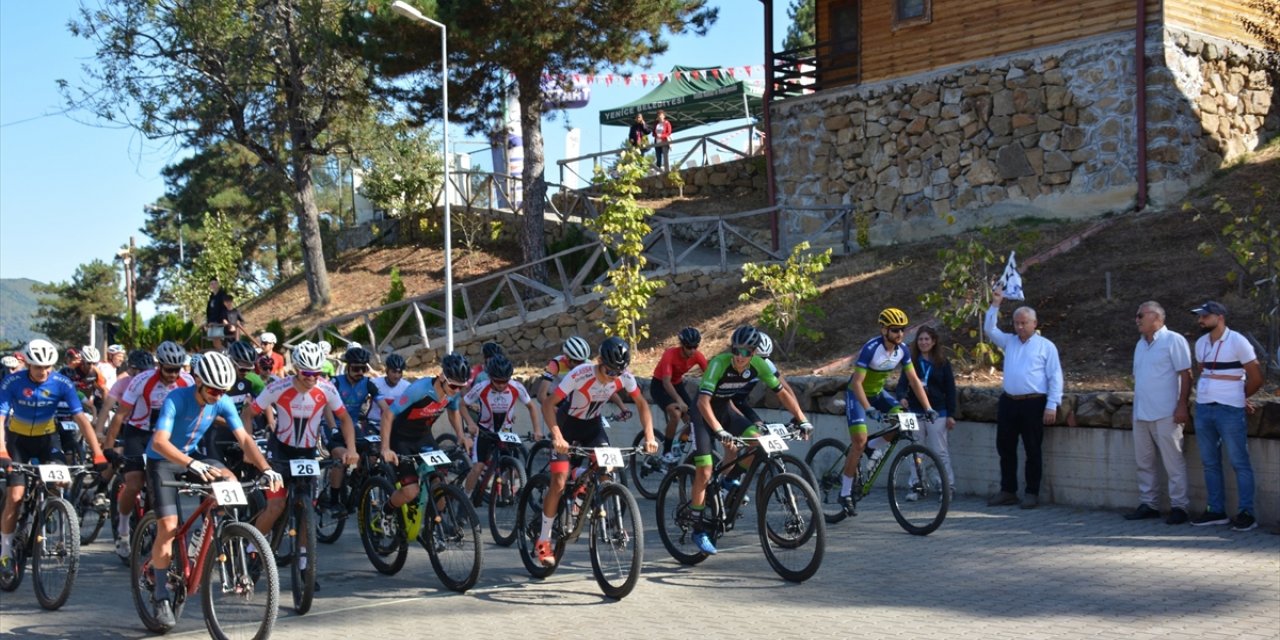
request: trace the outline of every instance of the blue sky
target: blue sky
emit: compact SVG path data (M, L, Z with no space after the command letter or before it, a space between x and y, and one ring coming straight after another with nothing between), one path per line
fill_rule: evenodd
M164 194L160 168L182 156L182 150L142 139L131 130L90 126L58 113L63 105L55 81L61 77L75 83L81 76L81 66L93 57L89 42L72 36L65 28L80 3L69 0L0 1L0 278L31 278L44 282L70 279L78 265L96 258L109 261L132 233L142 245L149 241L139 230L144 220L143 206ZM763 65L763 5L757 0L722 0L719 21L703 39L689 35L670 38L670 51L655 61L652 70L665 72L673 66L728 66ZM598 112L636 99L653 89L633 80L632 86L594 84L588 107L563 113L543 121L549 180L559 178L554 161L563 157L565 123L582 128L582 153L596 152L599 144ZM787 28L786 0L775 0L775 39L780 42ZM625 129L604 127L606 148L625 137ZM476 150L475 145L457 145L458 152ZM488 153L472 156L486 167Z

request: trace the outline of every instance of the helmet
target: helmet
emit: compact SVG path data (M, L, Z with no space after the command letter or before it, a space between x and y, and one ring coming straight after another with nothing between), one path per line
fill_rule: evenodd
M0 359L0 365L1 365L11 371L17 369L21 364L15 356L7 355Z
M195 370L203 359L203 355L199 353L189 354L189 355L185 364L190 366L191 370Z
M269 343L274 344L278 342L277 338L275 334L271 332L263 332L258 340L262 343Z
M445 378L451 382L456 383L466 383L470 377L470 365L464 356L456 353L450 353L444 357L441 364L442 372Z
M300 371L318 371L322 369L325 361L325 354L322 346L310 341L303 341L294 347L291 355L294 368Z
M229 351L229 356L233 362L238 368L249 369L253 368L255 360L257 359L257 351L249 344L241 340L231 344Z
M562 351L565 356L574 361L583 362L590 359L590 354L591 350L588 343L582 338L577 336L573 336L566 340L563 345Z
M201 355L196 353L193 357L193 373L204 385L225 391L230 389L234 385L236 378L235 367L229 357L219 352L211 351Z
M67 362L72 362L81 359L81 355L79 349L75 348L68 348L65 352L65 358Z
M489 341L482 344L482 354L484 359L487 360L499 355L506 355L501 345L495 342Z
M678 337L680 344L687 348L695 348L699 346L701 342L701 334L695 327L686 327L679 332Z
M186 353L183 347L172 341L164 341L158 347L156 353L156 359L161 365L172 366L183 366L186 362Z
M600 346L599 353L602 363L608 368L620 370L625 368L631 363L631 353L630 348L626 341L619 337L613 336L605 340Z
M736 347L743 347L758 348L760 343L760 331L749 325L744 325L735 329L731 337L731 346Z
M897 308L885 308L879 315L878 320L880 325L888 327L904 327L909 324L908 316L901 310Z
M143 370L152 369L155 365L155 359L149 351L138 349L128 353L127 363L128 367L134 369Z
M332 345L326 341L321 341L317 344L322 355L327 356L331 353L332 349Z
M101 359L100 353L94 346L83 346L80 350L80 354L86 363L98 363Z
M361 347L356 346L348 349L344 354L343 361L350 365L368 365L370 361L371 357L370 353Z
M264 370L264 371L271 372L275 367L275 362L271 356L267 354L263 354L256 359L255 366Z
M403 371L407 367L405 359L398 354L392 353L385 360L385 369Z
M774 346L772 339L768 335L763 332L759 332L759 341L757 349L757 355L766 358L771 357Z
M107 354L111 355L119 353L126 353L125 348L120 344L113 344L108 346L107 350Z
M490 379L503 380L508 380L512 377L514 368L512 364L505 355L499 354L490 359L486 364L485 371Z
M34 339L28 343L23 352L26 360L29 365L40 366L45 367L54 365L58 360L57 350L52 343L42 339Z

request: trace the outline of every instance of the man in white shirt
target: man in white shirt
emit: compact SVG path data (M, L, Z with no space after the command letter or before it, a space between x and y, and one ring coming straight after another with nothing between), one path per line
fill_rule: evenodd
M1136 324L1141 336L1135 347L1133 368L1134 384L1133 429L1135 458L1141 502L1134 511L1125 515L1126 520L1158 518L1159 489L1156 485L1156 459L1158 455L1166 471L1170 504L1170 512L1165 523L1172 525L1184 524L1189 521L1186 468L1183 452L1183 428L1189 418L1188 404L1191 384L1191 355L1186 339L1165 327L1165 309L1155 301L1143 302L1137 310Z
M1190 523L1194 526L1230 524L1235 531L1246 531L1256 527L1254 508L1254 478L1247 447L1246 412L1249 408L1247 398L1257 392L1263 384L1262 371L1251 343L1242 335L1229 329L1225 323L1226 306L1210 300L1191 311L1197 315L1202 335L1196 342L1195 349L1199 379L1196 387L1195 434L1205 475L1205 483L1208 496L1205 512ZM1224 444L1236 477L1239 501L1237 515L1233 520L1226 515L1225 484L1222 468L1221 449Z
M1025 510L1037 507L1042 474L1042 445L1045 426L1053 424L1062 397L1063 379L1058 353L1055 344L1037 333L1037 315L1031 307L1019 307L1013 314L1014 334L1005 333L997 327L998 308L1004 297L1003 291L997 286L985 318L984 328L992 342L1004 351L1003 390L998 406L997 423L997 443L1001 472L1001 490L987 501L989 506L1001 506L1019 504L1017 496L1017 445L1021 437L1025 456L1025 493L1019 506Z

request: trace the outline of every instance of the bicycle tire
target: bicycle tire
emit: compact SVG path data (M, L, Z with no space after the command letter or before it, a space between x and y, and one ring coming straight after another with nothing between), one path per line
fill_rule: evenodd
M12 592L18 589L23 581L27 547L27 536L22 533L25 525L22 520L22 512L23 506L19 505L19 517L12 548L12 576L6 579L0 577L0 591ZM6 499L0 501L0 508L2 508ZM7 486L3 494L7 495ZM34 517L28 514L27 518Z
M781 462L783 473L791 473L800 477L816 490L817 482L814 472L802 459L789 453L780 453L772 459ZM768 481L778 474L773 464L765 463L760 466L756 486L757 493L762 492Z
M526 471L519 461L509 456L499 458L488 500L488 520L491 534L495 543L506 548L515 542L517 531L516 522L519 496L527 482Z
M329 544L336 542L344 531L347 515L344 508L342 516L335 516L333 512L327 509L317 500L313 509L315 514L316 532L316 538L320 543ZM349 503L349 498L351 490L349 479L344 478L343 484L339 493L339 499L336 505L329 505L329 509L340 508ZM320 491L329 491L327 485Z
M541 531L544 499L550 485L550 476L544 472L531 476L520 496L517 509L517 541L522 563L531 576L538 579L545 579L554 573L559 564L564 552L565 544L558 530L559 516L555 518L557 529L552 532L553 547L555 552L556 564L546 568L536 557L535 544ZM563 496L557 508L564 509Z
M839 501L844 466L847 455L848 445L834 438L820 440L811 448L805 458L805 462L815 476L815 483L813 487L820 500L821 507L826 523L835 524L844 520L848 516Z
M155 512L148 512L131 531L131 552L128 561L131 576L130 585L135 609L145 628L154 633L165 633L173 627L161 624L155 617L151 600L152 592L143 588L144 581L149 583L151 569L150 560L158 522ZM175 594L172 603L175 622L180 619L185 602ZM174 537L172 556L176 561L178 538Z
M35 522L34 531L38 531L32 554L32 575L37 601L45 610L56 610L64 604L70 595L78 569L80 557L80 536L78 520L70 503L61 498L50 496L45 499L42 510ZM65 578L58 583L57 574L65 570Z
M419 542L426 548L435 573L445 587L456 592L465 592L477 583L483 564L483 548L479 516L463 491L455 485L438 485L432 489L432 502L437 518L428 518L426 525L419 537Z
M91 544L96 540L106 520L108 515L94 505L94 500L98 486L98 482L91 482L92 474L81 474L76 477L70 492L70 501L74 508L79 522L79 534L81 547Z
M904 448L895 457L890 468L888 487L890 507L896 520L902 528L913 535L923 536L931 533L941 526L949 509L950 501L950 486L940 459L931 449L921 444L913 444ZM909 500L914 492L916 500ZM916 477L920 480L916 487Z
M656 507L657 517L657 529L664 546L672 557L682 564L695 565L709 557L700 550L692 540L694 518L701 517L692 513L690 506L693 477L696 471L692 465L683 464L672 468L664 478L658 494Z
M314 599L317 567L316 528L316 514L309 496L304 496L296 499L293 506L292 541L294 560L291 564L291 587L294 609L299 615L305 615L310 609ZM306 569L301 566L305 559Z
M528 457L526 463L526 474L529 479L541 473L549 473L550 462L554 453L551 441L546 439L537 442L530 448Z
M638 582L643 562L644 529L638 505L634 497L626 487L613 483L604 483L600 489L594 505L599 508L592 514L591 533L589 548L593 574L604 595L615 600L619 600L629 595Z
M436 447L438 450L446 452L452 458L455 450L459 445L456 435L452 433L445 433L435 437Z
M758 496L757 505L758 532L763 552L769 564L778 575L787 581L799 583L811 578L820 567L825 553L825 522L817 495L803 478L789 473L774 476ZM812 546L812 552L806 556L802 548ZM789 561L793 554L797 562Z
M402 569L407 556L408 546L401 516L398 512L393 515L384 515L382 506L394 492L392 485L384 478L376 477L369 480L361 495L358 508L359 528L362 544L371 563L378 572L388 575L394 575Z
M252 526L243 522L228 522L221 527L214 544L210 544L205 560L206 565L201 586L205 622L210 635L218 640L247 637L262 640L269 637L278 615L279 595L279 578L274 557L264 536ZM245 611L243 629L231 634L232 627L242 626L232 621L228 609L239 604ZM258 575L254 577L247 548L251 544L259 550ZM260 601L248 602L259 593L264 594ZM231 596L225 600L214 601L217 595Z
M636 450L635 456L629 465L628 473L637 492L648 500L656 499L662 480L666 475L671 465L663 461L663 445L665 441L665 434L655 432L654 437L659 446L658 451L651 455L643 452L644 436L642 431L634 437L632 445Z

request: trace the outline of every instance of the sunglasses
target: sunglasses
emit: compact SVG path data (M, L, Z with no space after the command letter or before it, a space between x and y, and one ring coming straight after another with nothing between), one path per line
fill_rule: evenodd
M751 357L754 353L754 349L747 347L732 347L731 350L732 355L742 357Z
M305 378L316 378L322 375L322 372L318 371L299 371L299 375Z
M205 394L210 397L216 399L222 397L226 392L223 390L215 388L205 385L202 386L202 387Z
M466 387L466 382L460 383L448 380L446 380L445 385L448 389L453 390L459 390Z
M904 327L888 327L887 330L890 333L895 333L900 334L905 332L906 328Z
M614 369L606 367L604 370L605 374L609 377L614 377L612 378L620 377L623 373L623 369Z
M171 375L175 375L179 373L183 368L179 366L162 366L160 369L162 373Z
M363 373L368 371L368 367L363 365L350 365L346 368L348 372L357 373Z

